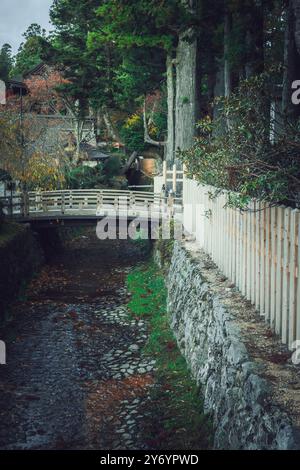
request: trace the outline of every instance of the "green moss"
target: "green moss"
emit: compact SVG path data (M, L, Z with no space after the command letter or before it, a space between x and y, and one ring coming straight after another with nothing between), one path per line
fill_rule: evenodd
M161 265L164 273L166 273L169 269L172 257L174 245L174 240L172 239L167 240L159 239L156 243L156 248L160 255Z
M156 359L157 369L155 373L155 385L152 389L150 405L147 405L149 418L145 423L144 428L150 446L156 449L205 449L211 446L211 425L208 417L203 414L203 405L200 391L190 374L185 360L181 354L170 326L166 305L167 301L167 294L163 276L153 262L139 267L129 274L127 280L127 286L132 295L131 300L127 306L134 317L144 317L149 318L150 326L150 337L145 349L145 353Z

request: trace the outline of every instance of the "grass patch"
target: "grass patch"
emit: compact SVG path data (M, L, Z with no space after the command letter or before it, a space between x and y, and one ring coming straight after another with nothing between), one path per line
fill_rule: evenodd
M157 367L155 374L155 385L151 392L151 400L146 411L147 418L144 426L147 440L152 448L169 450L173 449L188 450L206 449L211 447L212 428L209 419L203 414L203 404L199 389L191 377L185 360L180 352L170 326L166 306L167 293L163 277L154 263L150 263L139 267L129 274L127 280L127 286L132 295L128 307L132 316L149 318L150 326L150 337L144 352L156 359Z

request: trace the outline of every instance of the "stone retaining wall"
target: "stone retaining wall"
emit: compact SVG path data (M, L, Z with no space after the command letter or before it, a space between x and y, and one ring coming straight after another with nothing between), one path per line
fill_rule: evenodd
M226 300L233 286L228 286L215 267L203 253L192 254L182 243L176 242L167 279L168 295L168 308L171 318L171 324L177 338L180 349L186 358L193 374L203 391L205 411L212 414L215 432L214 447L222 449L289 449L299 447L298 432L287 412L273 398L274 384L264 376L263 361L253 360L246 346L247 341L238 321L233 314Z
M32 231L30 227L18 225L11 225L11 234L4 243L0 244L0 321L4 319L5 310L9 303L17 299L19 292L22 287L30 278L34 273L38 271L43 262L44 258L42 249L36 235Z

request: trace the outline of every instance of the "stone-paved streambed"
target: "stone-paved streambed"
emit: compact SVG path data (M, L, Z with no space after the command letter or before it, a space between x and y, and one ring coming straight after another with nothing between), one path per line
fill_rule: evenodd
M11 314L11 319L0 332L0 336L7 344L7 365L0 368L0 449L147 449L148 445L144 438L143 425L153 382L154 359L144 355L143 348L147 340L148 328L146 320L129 316L127 310L129 295L125 285L126 274L144 258L138 247L126 241L99 241L93 233L79 236L70 243L64 253L57 256L53 262L44 267L28 288L25 297L14 304Z

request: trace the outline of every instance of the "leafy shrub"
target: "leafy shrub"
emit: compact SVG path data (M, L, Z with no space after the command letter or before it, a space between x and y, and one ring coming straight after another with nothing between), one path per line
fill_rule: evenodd
M66 184L69 189L91 189L103 186L105 178L102 172L102 166L98 164L96 168L91 168L87 166L79 166L68 171L66 175Z
M45 155L39 152L35 152L29 159L24 173L22 174L20 179L26 184L28 189L33 190L41 189L46 190L52 190L61 189L65 182L65 178L63 168L58 165L55 161L52 156Z
M115 155L110 157L110 158L106 160L103 166L103 172L106 178L110 179L116 176L119 176L121 171L121 161L119 157L120 156Z
M140 152L144 151L146 149L146 145L144 141L144 129L143 120L141 116L137 114L134 114L128 118L123 126L120 131L121 136L127 149L131 152L135 151Z
M252 197L275 203L283 203L295 206L300 203L300 161L298 156L300 151L299 124L290 122L288 125L284 123L281 116L277 115L277 119L281 121L281 128L277 125L275 129L275 142L271 142L270 135L270 106L274 98L270 89L270 74L266 73L242 82L237 91L228 98L220 97L214 103L218 110L218 116L213 120L207 115L199 124L199 136L194 146L190 149L180 154L180 158L186 166L190 175L194 175L198 181L240 194L232 194L230 199L233 205L244 207Z
M113 156L103 164L99 164L93 168L86 166L79 166L68 171L66 175L66 184L69 189L98 189L105 188L126 189L127 185L127 181L125 177L120 176L120 169L121 167L120 158Z

